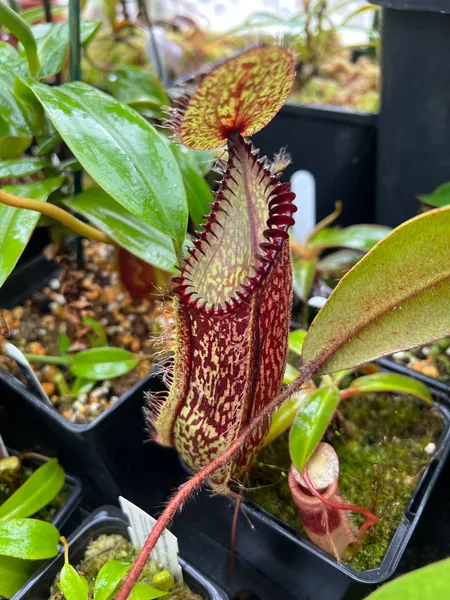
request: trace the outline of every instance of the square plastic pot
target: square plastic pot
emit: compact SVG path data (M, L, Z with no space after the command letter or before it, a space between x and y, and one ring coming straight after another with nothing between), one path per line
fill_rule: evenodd
M356 571L344 563L339 563L330 555L305 538L299 537L296 529L275 517L252 501L245 501L245 507L252 521L266 525L267 535L267 546L272 547L276 545L276 538L282 536L293 542L300 552L305 550L323 561L356 582L371 585L381 583L393 575L416 527L421 517L427 502L445 464L450 450L450 412L446 405L446 399L438 392L433 392L435 404L440 410L444 420L444 430L436 445L436 452L427 466L407 506L402 519L397 528L391 540L382 562L378 568L364 571Z
M90 541L103 534L119 534L129 539L127 518L114 505L100 508L90 515L68 539L70 549L69 554L71 564L75 565L80 562ZM50 588L64 563L64 555L62 549L58 556L54 559L45 563L12 599L14 600L48 600ZM201 572L180 558L180 563L182 567L185 581L193 591L201 595L204 600L228 600L229 596Z
M61 491L68 494L67 500L61 508L57 512L52 522L53 525L61 531L69 519L78 507L81 501L83 494L83 486L80 479L69 474L65 473L65 479L63 487ZM45 460L34 457L25 457L23 460L24 465L32 467L36 469L45 463ZM10 455L20 455L17 451L8 448Z
M375 182L377 115L338 108L287 103L270 123L251 139L256 147L261 149L261 154L270 158L284 146L292 157L292 162L285 171L282 180L289 180L296 171L307 171L314 177L316 193L316 222L334 212L336 200L343 201L343 212L339 220L342 225L373 222L375 207Z

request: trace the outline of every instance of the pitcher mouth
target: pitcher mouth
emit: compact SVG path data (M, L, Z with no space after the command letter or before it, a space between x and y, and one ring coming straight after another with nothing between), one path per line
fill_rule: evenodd
M251 143L246 141L240 136L233 136L228 145L228 162L219 190L203 229L193 241L194 246L188 249L191 256L186 259L180 276L174 278L175 291L184 303L208 315L221 316L233 311L248 299L260 285L288 236L288 228L295 223L292 216L297 209L293 202L295 194L291 192L289 183L280 183L278 177L271 172L266 157L261 158Z

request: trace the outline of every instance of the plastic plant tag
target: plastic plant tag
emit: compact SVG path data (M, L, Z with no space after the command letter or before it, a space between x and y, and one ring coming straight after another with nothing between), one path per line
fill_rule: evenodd
M130 525L128 529L130 535L130 539L134 547L140 551L155 524L156 520L134 504L123 497L119 497L119 501L121 509L128 518ZM178 538L166 529L163 533L150 556L154 560L161 566L166 567L177 581L183 581L183 573L178 561Z

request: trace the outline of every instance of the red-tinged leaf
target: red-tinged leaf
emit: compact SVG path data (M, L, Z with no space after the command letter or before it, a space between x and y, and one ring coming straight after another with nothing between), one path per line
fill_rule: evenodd
M147 298L150 300L156 300L161 299L162 294L168 289L170 278L169 274L151 265L121 247L117 252L117 263L119 275L122 283L129 293L136 298Z
M302 356L304 363L320 366L320 373L334 372L355 366L403 349L411 348L450 335L450 207L427 212L404 223L394 230L382 240L344 276L310 327L304 343Z
M208 220L179 278L175 280L178 298L175 304L176 344L173 383L169 394L163 403L154 402L151 417L158 443L175 447L190 468L197 470L223 451L278 392L282 382L286 358L292 296L292 275L290 249L287 229L293 222L292 215L295 210L288 184L281 184L258 160L251 145L237 137L229 146L228 167ZM245 469L267 432L270 422L268 418L243 448L236 460L238 473ZM217 491L226 492L232 466L228 465L215 473L211 484Z
M186 147L197 150L210 150L218 147L233 134L250 136L262 129L275 115L281 108L291 89L295 74L294 54L288 49L272 45L268 45L246 50L226 61L206 75L201 83L190 99L184 97L172 111L172 124L182 142Z

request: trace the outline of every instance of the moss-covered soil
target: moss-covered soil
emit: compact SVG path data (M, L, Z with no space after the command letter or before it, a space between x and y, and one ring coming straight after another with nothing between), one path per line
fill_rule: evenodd
M98 573L104 564L112 560L132 563L136 557L136 551L130 542L120 535L102 535L89 543L83 559L76 567L77 572L88 580L89 588L89 599L92 600L93 596L94 583ZM191 591L187 585L181 584L170 585L171 576L154 561L149 559L139 580L162 590L169 590L167 595L163 596L164 600L201 600L201 596ZM59 574L50 591L49 600L64 600L64 596L57 586L59 579Z
M375 513L380 519L379 524L371 528L365 537L358 553L345 561L354 569L360 571L379 567L412 495L431 456L432 445L438 441L443 429L443 419L439 412L408 396L378 393L348 399L342 402L339 408L339 416L335 417L324 439L333 445L339 457L340 463L339 491L346 502L361 506ZM291 498L287 478L290 461L288 449L288 438L285 434L260 453L249 477L247 497L280 519L299 530L301 535L305 535L296 506ZM355 513L347 513L355 532L363 522L365 518Z
M31 476L36 469L28 466L22 466L18 472L11 475L6 475L0 478L0 506ZM60 492L49 504L31 517L51 523L57 513L67 501L69 496L69 492L63 488Z

